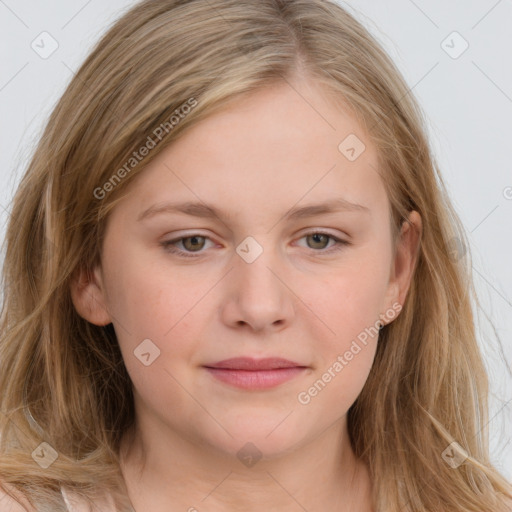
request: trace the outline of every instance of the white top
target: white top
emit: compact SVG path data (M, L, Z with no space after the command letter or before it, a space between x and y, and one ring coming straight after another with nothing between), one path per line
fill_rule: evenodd
M69 512L116 512L115 505L112 497L109 495L106 501L96 505L92 505L88 502L82 499L63 487L61 487L61 492L65 503Z
M109 495L107 499L93 505L85 500L80 498L74 493L61 487L61 493L68 512L116 512L115 505L112 496ZM26 499L22 497L17 498L24 503L21 504L9 495L0 490L0 512L37 512L28 503ZM10 484L5 486L11 490ZM12 493L19 496L19 493Z

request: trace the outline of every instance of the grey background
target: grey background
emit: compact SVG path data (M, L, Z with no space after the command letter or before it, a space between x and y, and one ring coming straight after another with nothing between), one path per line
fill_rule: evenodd
M340 3L359 18L385 47L404 75L427 116L433 145L452 199L468 233L476 286L485 311L496 327L503 344L504 355L496 343L487 344L492 332L484 316L479 324L481 344L491 378L490 440L492 460L512 481L512 379L507 373L503 355L510 366L512 359L512 169L510 151L512 144L512 0L445 1L437 0L389 0L385 2L358 0ZM0 153L4 162L0 170L0 236L3 241L12 195L49 113L94 43L113 21L136 2L124 0L27 1L0 0L1 59L0 78ZM47 31L59 46L52 55L44 59L31 47L39 44L40 52L51 48L51 39L40 34ZM46 37L43 50L41 40Z

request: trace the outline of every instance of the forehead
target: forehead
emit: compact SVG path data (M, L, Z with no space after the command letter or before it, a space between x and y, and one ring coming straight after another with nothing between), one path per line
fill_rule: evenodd
M341 102L335 102L317 85L305 82L292 84L282 82L232 100L222 109L196 124L161 152L135 180L137 193L133 198L139 210L154 202L172 199L215 202L215 197L222 206L228 208L230 201L257 208L281 204L292 206L299 201L310 202L338 195L351 202L376 202L383 191L378 169L376 149L357 120Z
M340 100L335 103L325 90L315 83L303 81L295 83L280 82L230 100L223 109L204 119L167 148L167 155L171 155L176 160L204 160L205 151L209 157L225 161L231 156L231 162L242 156L245 162L263 160L267 165L272 163L268 157L273 157L274 163L271 167L279 166L281 161L308 162L312 157L318 166L325 162L332 163L345 153L347 163L352 155L342 152L339 146L350 135L353 146L356 142L358 153L364 148L367 161L375 161L375 151L366 133L347 105Z

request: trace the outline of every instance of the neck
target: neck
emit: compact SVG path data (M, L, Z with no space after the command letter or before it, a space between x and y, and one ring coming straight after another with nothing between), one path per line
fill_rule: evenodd
M371 485L368 469L355 455L350 444L345 416L316 438L283 455L263 458L252 465L246 465L237 459L197 440L185 439L159 425L140 425L124 436L120 455L122 472L125 479L128 494L136 512L145 510L173 512L178 511L201 512L205 510L216 512L276 510L283 512L295 512L301 508L310 512L328 509L343 512L371 512Z

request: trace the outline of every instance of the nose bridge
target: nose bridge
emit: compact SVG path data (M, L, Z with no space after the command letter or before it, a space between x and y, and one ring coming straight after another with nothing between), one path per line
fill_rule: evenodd
M235 297L237 322L243 321L251 325L256 329L261 329L286 319L292 310L289 292L279 277L283 267L279 259L279 252L277 248L272 246L271 236L258 236L258 238L250 236L243 240L236 248L236 252L233 271L231 272L232 286L232 293Z
M258 238L249 235L236 247L235 274L241 286L245 285L247 289L242 291L249 293L260 291L265 291L271 293L269 287L279 289L282 285L274 274L282 266L278 260L278 252L277 248L272 246L272 236L258 236Z

